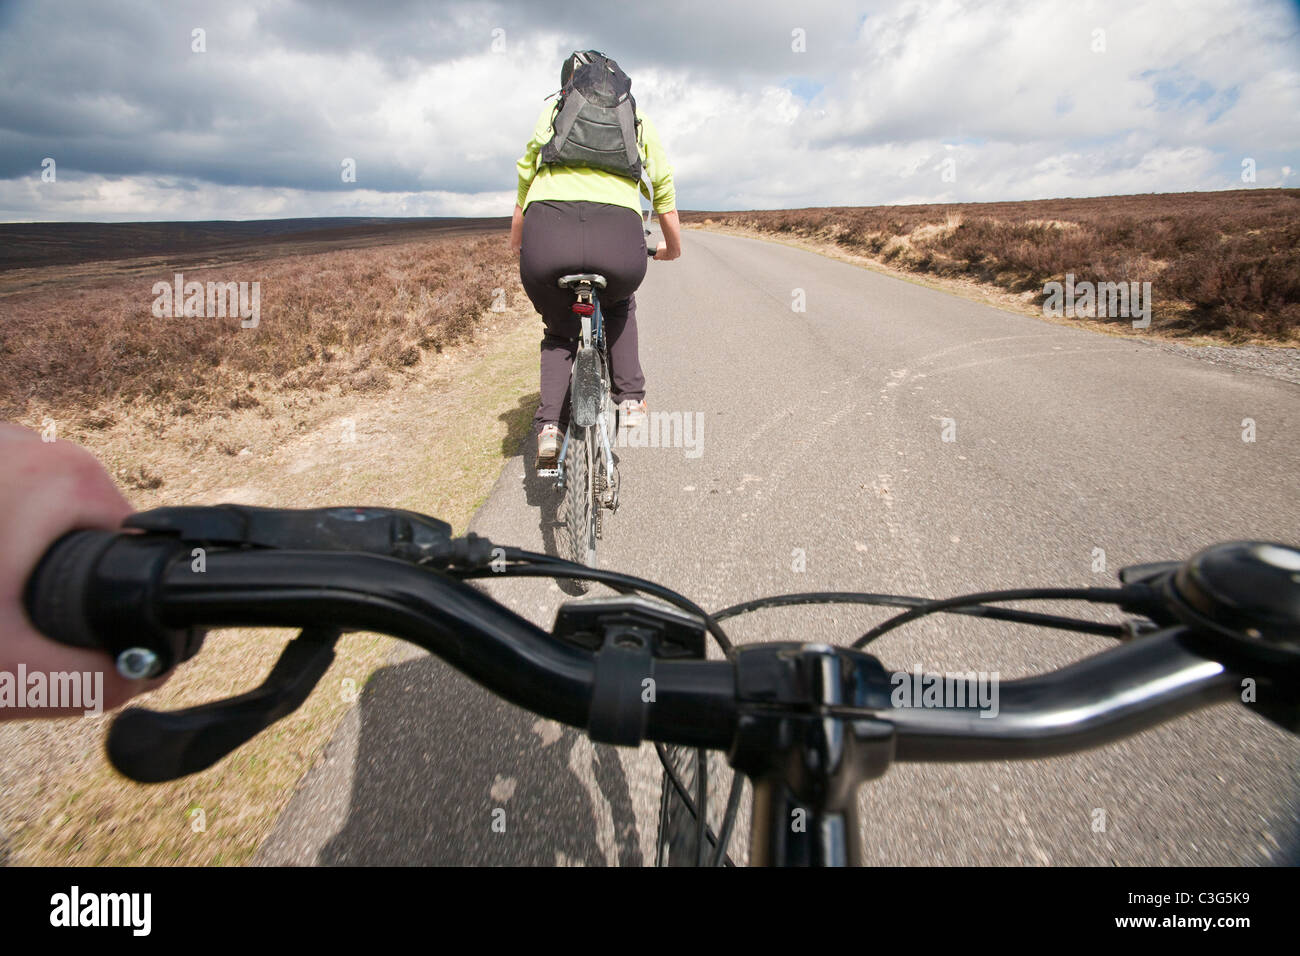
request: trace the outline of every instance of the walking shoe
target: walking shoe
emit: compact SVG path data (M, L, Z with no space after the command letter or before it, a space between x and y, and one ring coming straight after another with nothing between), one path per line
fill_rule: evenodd
M647 407L645 401L628 399L618 404L619 416L619 428L634 430L643 426L647 420Z
M536 464L538 469L547 468L555 468L560 450L560 442L561 438L558 425L551 423L544 424L538 436L537 459Z

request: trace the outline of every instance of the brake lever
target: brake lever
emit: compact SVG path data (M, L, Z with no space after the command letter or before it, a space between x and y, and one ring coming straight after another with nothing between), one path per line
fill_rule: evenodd
M334 647L342 632L334 628L305 628L286 646L265 681L254 690L232 698L171 712L159 712L137 707L128 708L117 717L109 732L106 745L109 761L123 775L142 784L174 780L206 769L277 721L293 712L304 702L334 659Z

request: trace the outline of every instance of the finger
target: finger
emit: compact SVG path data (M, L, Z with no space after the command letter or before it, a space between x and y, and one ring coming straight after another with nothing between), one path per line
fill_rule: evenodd
M96 459L88 452L72 443L33 441L11 433L3 436L6 444L6 467L0 471L0 510L6 512L3 532L0 536L0 604L17 601L26 579L48 546L65 532L85 528L115 529L134 510Z

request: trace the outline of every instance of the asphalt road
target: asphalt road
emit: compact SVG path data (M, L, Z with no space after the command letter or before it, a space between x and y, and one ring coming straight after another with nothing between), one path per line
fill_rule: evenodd
M1138 342L1040 322L774 243L688 231L682 260L652 264L637 301L650 408L699 421L690 446L623 449L623 502L601 556L609 566L661 581L712 609L765 594L804 590L871 590L937 596L1006 586L1108 586L1124 564L1180 557L1214 541L1246 537L1300 542L1300 385L1211 365ZM435 659L416 652L378 673L330 745L327 759L306 778L257 858L263 863L532 864L638 865L652 862L660 777L652 751L593 746L577 733L504 704ZM865 860L885 864L1248 864L1300 862L1300 742L1235 704L1197 713L1107 748L1045 761L896 766L862 791ZM1003 681L1058 667L1108 646L1101 638L938 616L882 638L875 650L892 670L997 671ZM554 551L555 494L531 473L531 454L512 458L471 528L499 542ZM793 639L849 643L881 614L825 607L764 612L728 626L736 640ZM565 593L545 581L499 581L490 590L521 613L548 627ZM749 843L742 826L731 855L743 863ZM1242 441L1246 418L1255 421L1255 441ZM793 310L802 289L807 311Z

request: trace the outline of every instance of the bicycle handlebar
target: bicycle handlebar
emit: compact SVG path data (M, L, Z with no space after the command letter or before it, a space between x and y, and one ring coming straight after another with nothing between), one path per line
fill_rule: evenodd
M64 536L50 548L28 581L25 603L36 629L65 644L105 649L131 677L169 670L198 651L208 629L236 626L283 626L303 628L262 688L238 698L166 715L130 708L109 736L110 759L135 780L165 780L204 768L301 703L332 658L333 643L341 631L379 632L405 639L435 654L498 695L537 714L583 729L599 741L633 745L645 740L728 751L737 768L760 773L775 721L834 718L868 737L885 762L1030 758L1094 747L1207 704L1239 696L1243 678L1257 678L1261 713L1293 731L1300 730L1296 643L1300 641L1300 576L1286 567L1300 550L1251 541L1206 549L1187 562L1126 568L1120 606L1152 618L1153 626L1117 647L1050 673L999 684L996 714L972 705L982 690L973 679L945 683L954 705L896 707L900 678L863 650L822 644L772 643L733 647L722 662L702 659L706 619L639 598L571 602L562 607L553 632L544 631L464 581L504 555L531 573L579 574L590 569L545 556L497 548L475 535L453 540L446 524L408 512L373 509L278 510L226 506L161 509L132 516L125 524L145 533L81 531ZM652 701L644 700L645 680L653 681Z

